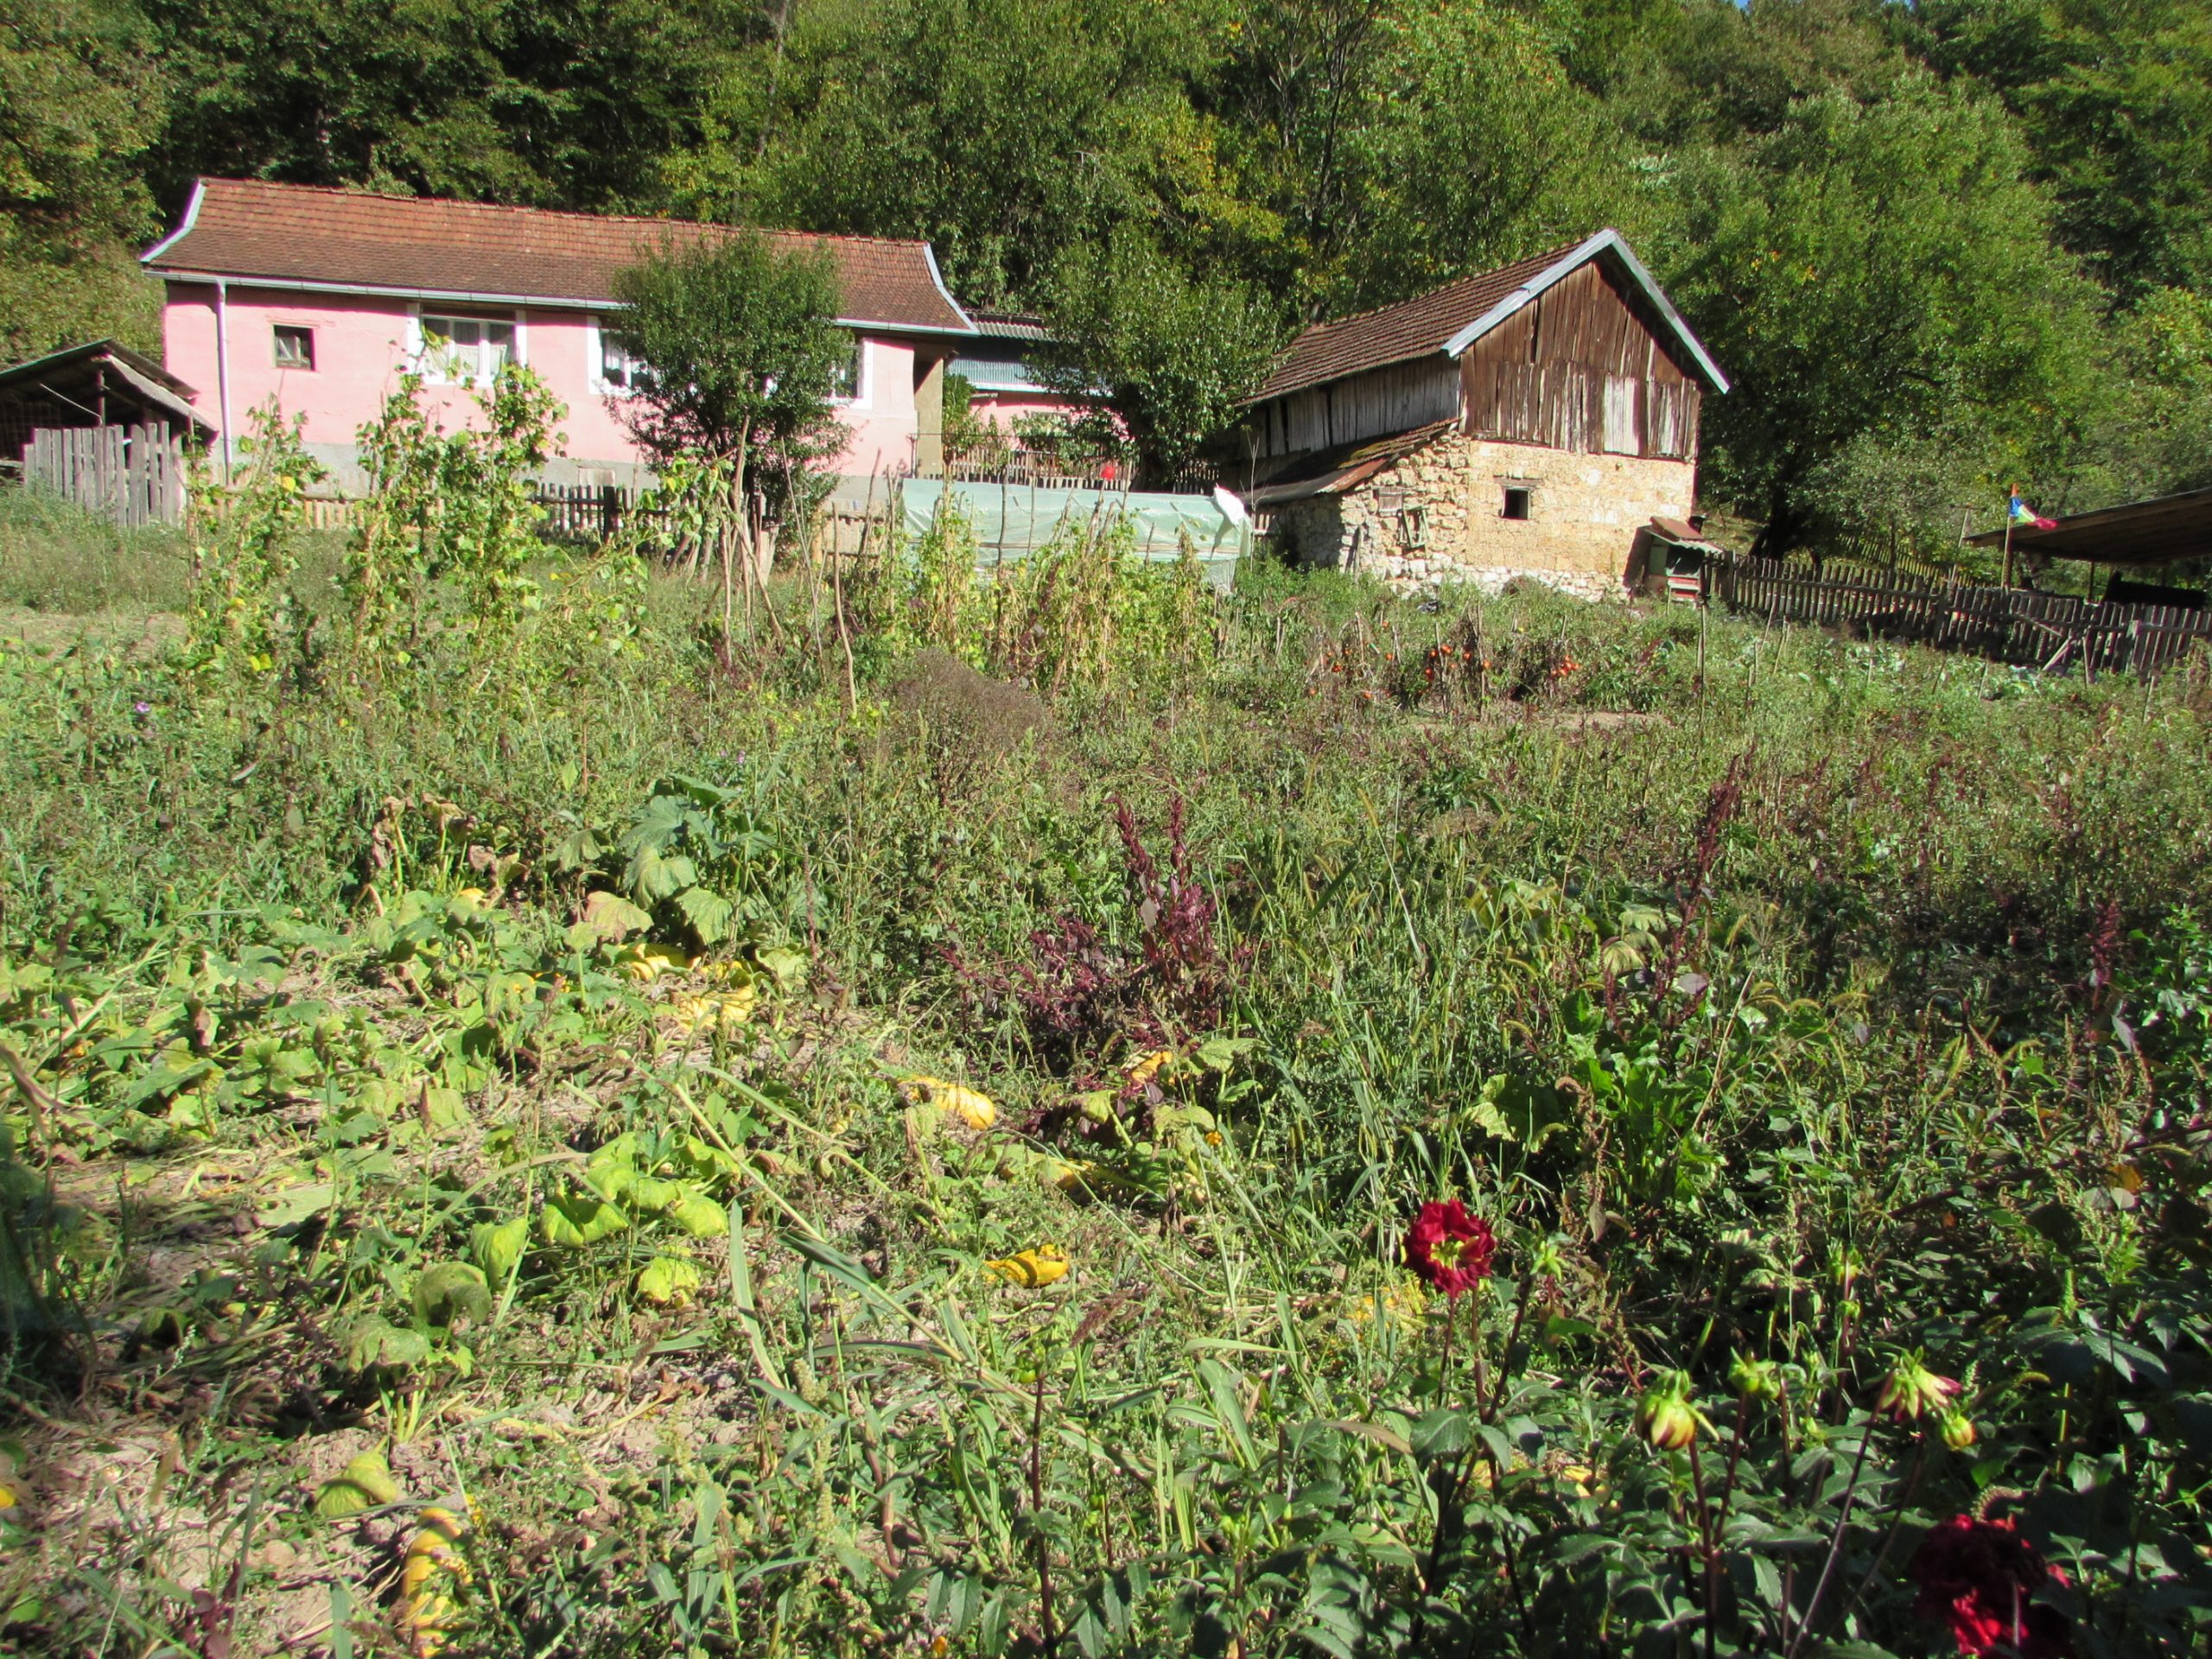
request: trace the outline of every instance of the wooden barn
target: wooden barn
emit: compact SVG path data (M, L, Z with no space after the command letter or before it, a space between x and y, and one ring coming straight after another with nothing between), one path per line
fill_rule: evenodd
M1307 328L1249 404L1235 480L1280 548L1301 563L1368 571L1404 586L1468 579L1492 590L1526 576L1588 598L1617 596L1643 583L1644 528L1655 520L1688 521L1693 512L1701 400L1729 383L1618 232L1607 229L1575 245L1464 279L1408 302Z

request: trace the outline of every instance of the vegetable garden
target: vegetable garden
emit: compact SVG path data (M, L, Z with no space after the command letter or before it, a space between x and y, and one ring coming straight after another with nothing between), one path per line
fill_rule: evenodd
M707 601L623 543L588 555L538 542L521 484L548 416L516 386L480 440L388 423L396 488L341 546L299 528L299 457L271 429L238 495L203 502L190 548L139 539L98 553L176 584L181 620L10 611L0 663L0 1055L7 1067L0 1643L79 1654L1878 1655L2201 1653L2212 1598L2207 1063L2212 1057L2212 677L2200 656L2157 681L2058 678L1803 632L1523 595L1421 600L1254 567L1229 596L1085 542L978 587L956 522L860 569L783 575L731 646ZM53 516L0 524L0 584L79 558Z

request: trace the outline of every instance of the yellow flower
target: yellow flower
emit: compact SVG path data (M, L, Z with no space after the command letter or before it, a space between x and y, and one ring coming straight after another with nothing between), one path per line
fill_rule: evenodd
M1045 1244L985 1263L986 1270L1008 1283L1034 1289L1048 1286L1066 1276L1071 1268L1065 1250L1057 1245Z
M432 1505L421 1511L421 1528L406 1549L401 1581L403 1618L418 1659L433 1659L443 1649L454 1607L454 1592L467 1584L471 1575L456 1547L467 1523L450 1510Z
M1363 1296L1352 1305L1350 1316L1355 1323L1363 1325L1380 1321L1407 1329L1418 1329L1425 1311L1425 1300L1420 1283L1409 1279L1392 1281Z
M986 1095L963 1085L932 1077L916 1076L905 1080L905 1087L936 1106L957 1116L969 1129L978 1131L988 1129L995 1122L998 1109Z
M1175 1058L1170 1050L1159 1050L1142 1057L1128 1068L1127 1074L1129 1084L1134 1086L1143 1086Z

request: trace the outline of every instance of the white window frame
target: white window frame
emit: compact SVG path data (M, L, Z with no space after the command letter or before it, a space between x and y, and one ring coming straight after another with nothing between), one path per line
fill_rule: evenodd
M847 330L854 341L855 366L854 391L850 396L831 395L830 401L834 406L843 409L865 410L872 408L873 381L874 377L874 355L868 338L856 330Z
M626 397L636 395L635 375L642 365L633 359L630 359L633 381L626 386L607 382L603 374L605 342L603 338L604 321L599 314L588 314L586 321L587 380L594 395L612 397Z
M508 312L462 308L448 310L416 304L410 307L406 346L409 368L422 374L426 384L442 385L489 385L493 378L481 372L481 354L479 347L478 372L453 378L432 371L428 358L427 338L423 324L424 315L482 321L510 321L514 335L509 362L518 366L528 364L526 315L519 308Z

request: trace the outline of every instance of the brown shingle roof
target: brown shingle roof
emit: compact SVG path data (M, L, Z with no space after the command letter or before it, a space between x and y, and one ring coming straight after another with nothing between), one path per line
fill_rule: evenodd
M1574 244L1492 270L1464 278L1414 299L1308 327L1294 341L1284 359L1255 397L1259 399L1274 397L1348 375L1440 352L1447 340L1525 283L1573 251Z
M253 181L200 180L182 228L143 256L156 273L219 275L252 283L320 284L418 294L594 305L613 303L614 273L661 246L683 247L728 234L728 227L681 220L593 215L439 200L393 197ZM828 248L842 283L842 321L925 332L972 334L975 327L943 288L927 243L775 232L778 241Z
M1610 255L1631 281L1639 286L1717 390L1725 391L1728 383L1618 233L1608 229L1589 238L1452 283L1425 295L1377 309L1313 326L1297 337L1271 377L1248 402L1258 403L1354 374L1445 351L1454 343L1463 351L1469 341L1460 336L1520 289L1533 283L1540 286L1601 255Z

